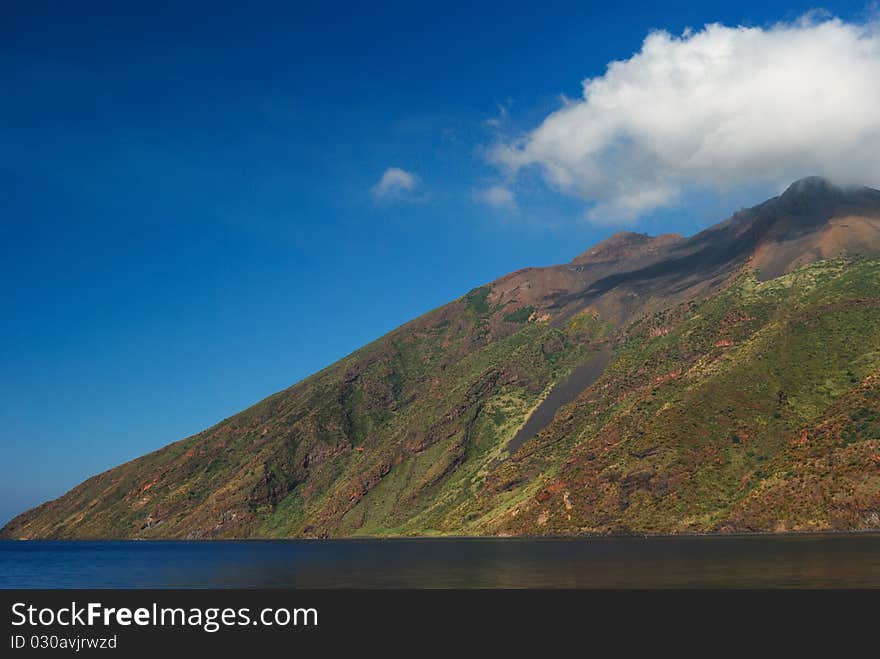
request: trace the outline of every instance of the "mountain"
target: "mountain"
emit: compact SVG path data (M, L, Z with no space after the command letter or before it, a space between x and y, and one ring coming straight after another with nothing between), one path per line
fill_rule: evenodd
M660 533L856 529L880 527L880 190L836 186L820 177L797 181L781 195L690 237L621 232L563 265L515 271L405 325L312 376L201 433L88 479L60 498L21 514L0 531L5 538L325 537L350 535Z

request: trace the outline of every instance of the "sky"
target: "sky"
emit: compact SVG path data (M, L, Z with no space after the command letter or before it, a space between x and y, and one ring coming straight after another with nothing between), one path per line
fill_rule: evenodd
M515 268L565 262L618 230L692 233L777 193L794 179L818 173L843 181L880 184L880 54L876 26L877 7L863 2L696 2L544 2L338 3L306 8L296 3L75 2L5 1L0 8L0 461L0 523L94 474L197 432L294 383L407 321Z

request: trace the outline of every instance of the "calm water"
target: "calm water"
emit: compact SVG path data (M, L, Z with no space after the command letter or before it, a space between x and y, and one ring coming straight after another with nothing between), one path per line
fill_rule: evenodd
M867 587L880 588L880 534L675 538L513 539L442 539L299 541L167 542L0 542L0 588L237 587L368 588L391 587L445 588L516 587Z

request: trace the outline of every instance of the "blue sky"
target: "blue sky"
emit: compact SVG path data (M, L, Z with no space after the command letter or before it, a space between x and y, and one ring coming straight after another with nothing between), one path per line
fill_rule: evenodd
M0 10L0 199L0 275L3 305L0 343L0 521L62 492L91 475L200 430L317 370L404 322L512 269L564 262L621 227L589 216L591 188L568 189L541 176L551 157L530 147L529 137L566 98L580 98L582 80L604 74L609 61L630 59L653 28L677 33L712 22L762 27L796 19L815 5L795 2L539 3L408 3L308 9L289 3L218 3L206 14L205 3L27 3L5 2ZM779 182L768 176L727 189L683 186L671 203L641 209L624 223L638 231L691 233L775 192ZM822 6L845 21L866 21L866 3L836 2ZM381 190L376 186L388 168L398 168L413 179ZM498 160L498 145L511 145L524 169ZM487 190L504 188L513 196L485 204Z

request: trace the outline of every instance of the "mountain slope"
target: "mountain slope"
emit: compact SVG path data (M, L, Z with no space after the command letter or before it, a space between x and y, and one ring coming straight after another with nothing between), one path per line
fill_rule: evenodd
M880 259L880 192L866 188L840 188L816 177L794 183L784 194L689 238L620 233L562 266L517 270L413 321L302 382L197 435L89 479L60 498L18 516L0 532L4 537L218 537L416 534L517 534L599 532L648 532L860 528L880 525L880 438L875 416L880 366Z

